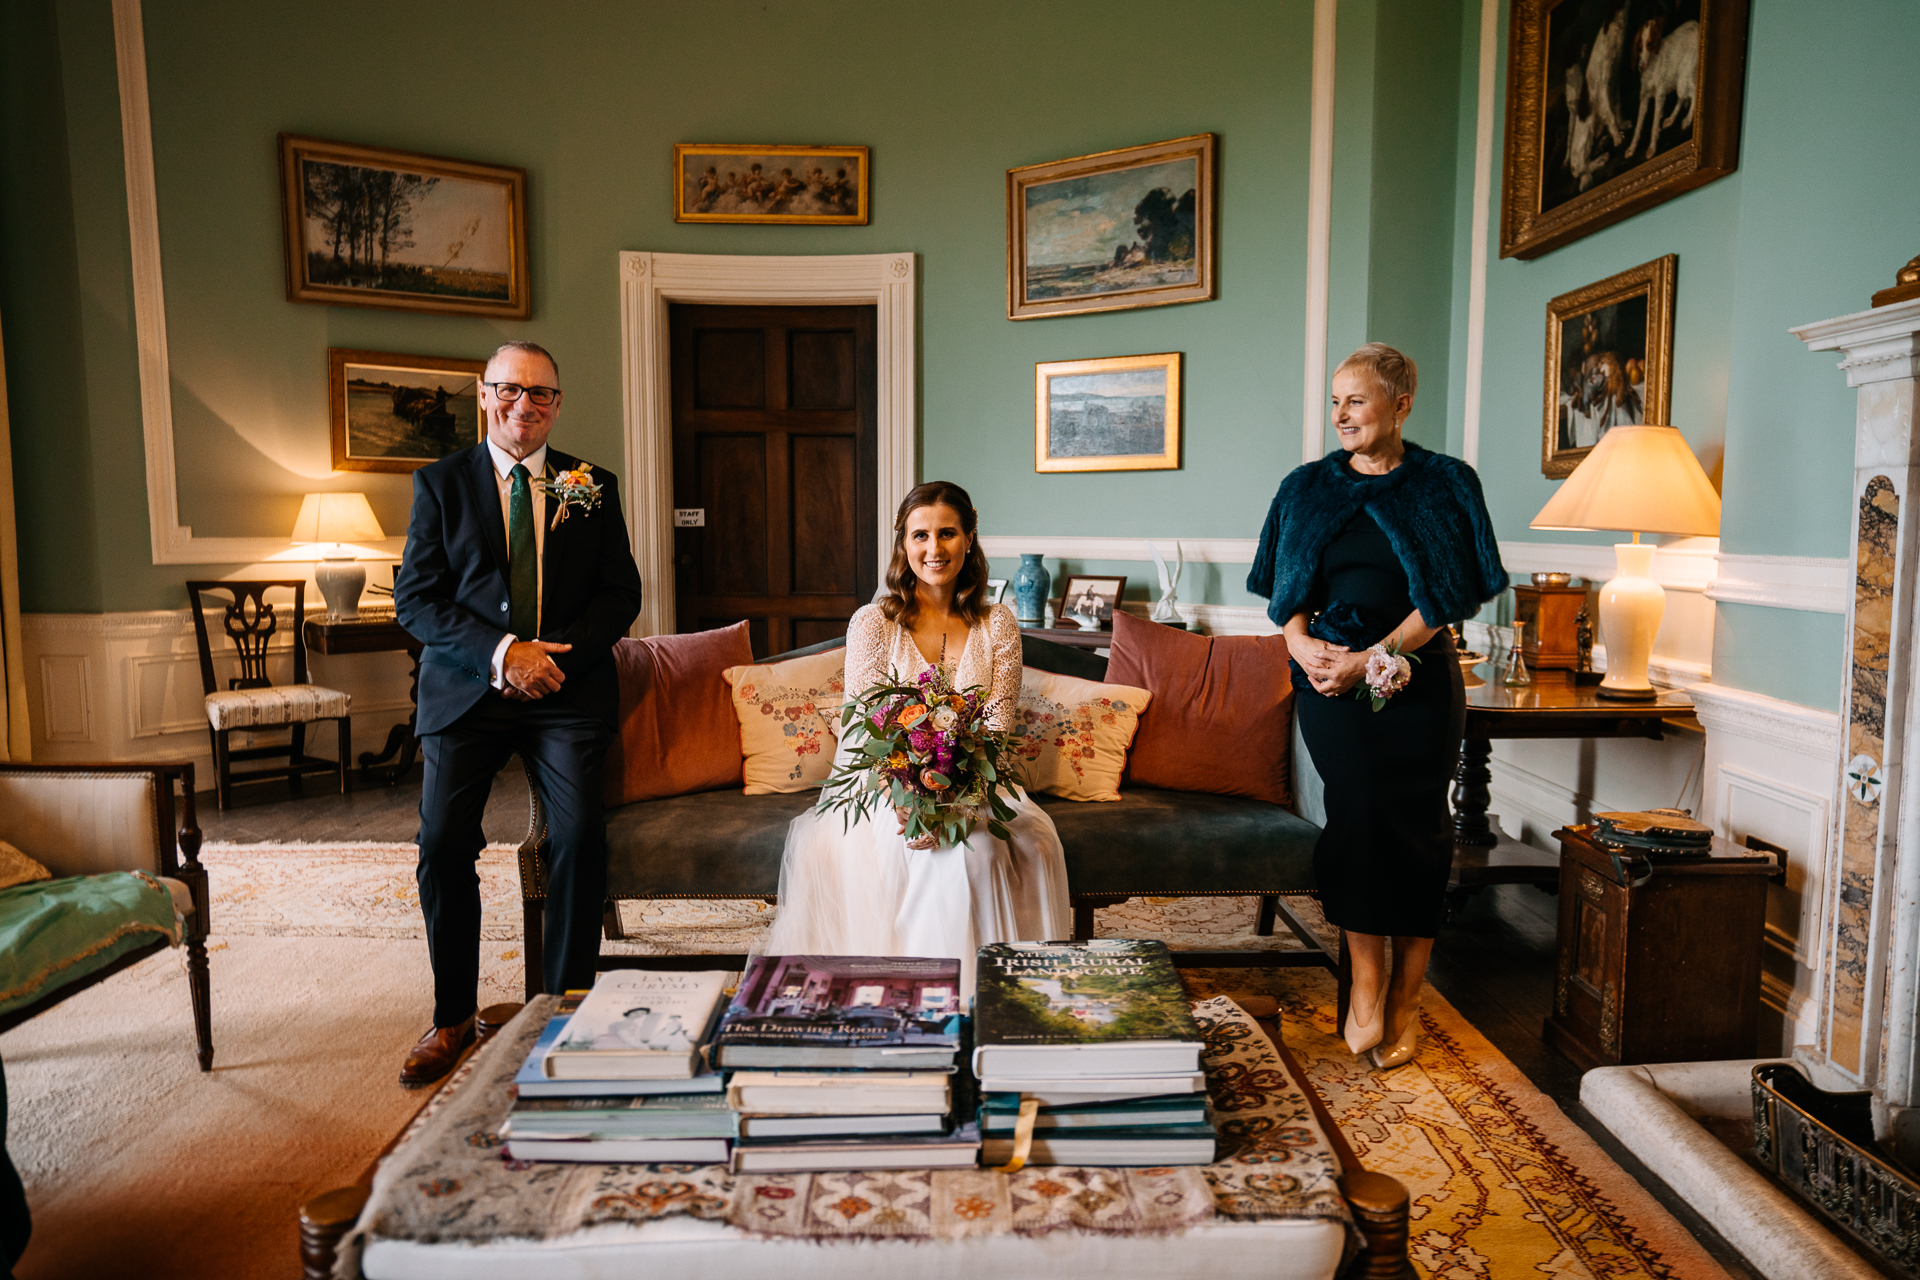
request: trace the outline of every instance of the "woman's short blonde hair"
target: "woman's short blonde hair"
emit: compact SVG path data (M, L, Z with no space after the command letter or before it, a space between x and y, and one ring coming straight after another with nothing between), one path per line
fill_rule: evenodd
M1368 343L1357 349L1336 368L1335 376L1351 368L1369 376L1388 399L1396 401L1400 395L1414 396L1417 389L1417 364L1398 350L1382 343Z

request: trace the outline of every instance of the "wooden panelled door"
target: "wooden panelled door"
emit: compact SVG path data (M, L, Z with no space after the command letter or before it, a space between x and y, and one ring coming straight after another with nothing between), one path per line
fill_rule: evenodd
M760 658L843 635L852 612L872 598L878 580L875 308L672 305L670 317L677 630L687 633L749 621L754 654Z

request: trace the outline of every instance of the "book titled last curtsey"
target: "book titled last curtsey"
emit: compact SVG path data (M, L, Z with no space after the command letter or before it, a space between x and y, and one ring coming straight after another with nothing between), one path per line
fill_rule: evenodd
M544 1057L543 1074L550 1079L691 1078L700 1071L700 1048L720 1002L728 974L721 971L686 972L616 969L602 972Z

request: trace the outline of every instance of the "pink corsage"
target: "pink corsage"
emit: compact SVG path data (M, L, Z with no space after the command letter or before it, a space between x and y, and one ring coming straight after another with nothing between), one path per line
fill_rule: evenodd
M1409 656L1401 654L1397 648L1383 644L1377 644L1368 650L1362 686L1356 690L1356 696L1370 700L1373 711L1377 712L1383 708L1388 700L1403 689L1411 679L1411 668Z

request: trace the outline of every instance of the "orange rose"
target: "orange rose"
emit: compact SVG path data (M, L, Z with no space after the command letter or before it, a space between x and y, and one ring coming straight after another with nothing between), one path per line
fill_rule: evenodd
M917 723L928 714L928 708L921 704L912 704L901 710L898 717L898 723L904 728L910 728Z

